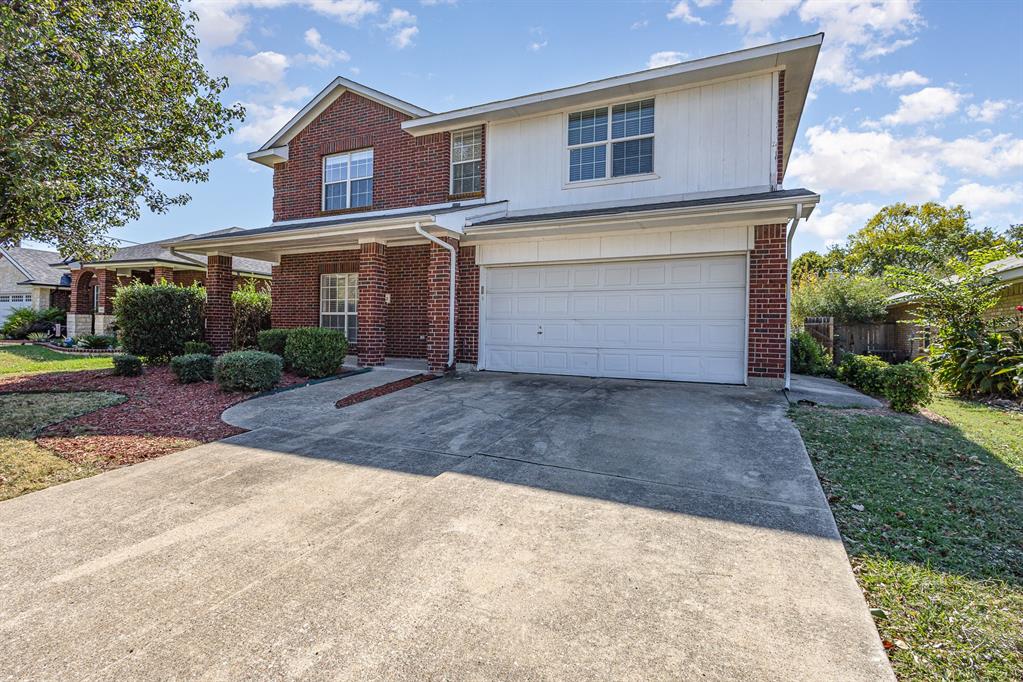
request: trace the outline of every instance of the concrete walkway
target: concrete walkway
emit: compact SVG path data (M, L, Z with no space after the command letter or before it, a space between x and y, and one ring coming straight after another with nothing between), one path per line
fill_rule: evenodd
M5 653L1 676L12 679L637 679L893 680L814 472L778 393L732 387L482 373L438 380L340 410L300 402L356 377L278 395L297 404L231 418L260 426L234 438L0 503L0 636Z
M876 399L860 392L842 383L830 378L793 374L790 383L790 390L786 393L791 404L797 404L802 401L809 402L821 406L842 407L880 408L883 404Z

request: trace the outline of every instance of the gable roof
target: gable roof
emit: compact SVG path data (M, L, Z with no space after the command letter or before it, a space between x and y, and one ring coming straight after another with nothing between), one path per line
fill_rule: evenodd
M984 266L984 271L1002 281L1013 281L1018 279L1023 280L1023 256L1014 256L990 262ZM888 298L889 306L897 305L913 301L913 293L904 291L892 295Z
M45 286L67 286L61 283L62 277L67 274L67 270L56 264L60 257L56 252L12 246L13 247L0 247L0 254L7 258L25 276L25 280L18 284L33 284Z

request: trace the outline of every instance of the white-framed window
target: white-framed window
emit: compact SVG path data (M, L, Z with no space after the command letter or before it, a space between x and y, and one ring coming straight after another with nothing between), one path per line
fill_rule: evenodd
M456 131L451 134L451 194L456 195L481 192L482 130L481 126L469 129Z
M569 171L568 182L580 182L610 178L653 173L654 127L654 98L569 113L567 137Z
M0 297L0 303L8 302L15 303L31 303L31 295L27 294L2 294Z
M320 275L320 327L342 330L350 343L356 343L357 336L358 275L353 273L331 273Z
M322 207L326 211L368 206L372 205L373 169L373 149L330 155L323 158Z

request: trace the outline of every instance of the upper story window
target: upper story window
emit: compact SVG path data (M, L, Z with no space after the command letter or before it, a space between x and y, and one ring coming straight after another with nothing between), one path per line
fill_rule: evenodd
M653 173L654 119L654 98L644 100L570 113L568 123L569 181L575 182Z
M479 127L458 131L451 133L451 194L456 195L481 192L482 129Z
M323 160L323 194L322 207L326 211L368 206L372 205L373 167L373 150L360 151L326 156Z

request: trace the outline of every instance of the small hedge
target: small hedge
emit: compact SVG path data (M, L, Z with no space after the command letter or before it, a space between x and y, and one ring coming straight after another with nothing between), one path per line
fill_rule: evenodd
M76 341L77 346L84 349L103 350L115 347L117 341L114 336L106 335L101 335L87 334L79 337Z
M113 357L114 374L120 376L140 376L143 372L143 364L141 359L135 355L127 354L118 354Z
M283 358L285 353L285 347L289 333L293 330L290 329L266 329L257 333L257 345L261 351L272 353Z
M299 375L314 378L326 377L337 373L342 366L347 352L347 340L343 332L333 329L313 327L291 329L287 336L284 356L290 367Z
M120 339L124 349L130 353L145 357L151 362L165 362L174 356L182 354L184 342L202 339L203 319L206 296L205 290L199 285L184 287L166 283L146 285L136 280L129 284L117 287L114 298L114 310Z
M202 341L185 341L182 346L182 355L190 355L194 354L213 355L213 348L209 343Z
M232 350L238 350L258 347L257 336L260 331L270 327L271 319L271 294L259 286L254 278L250 278L233 292L231 296L233 313Z
M927 404L932 400L931 389L932 379L929 371L924 365L917 363L908 363L891 365L877 357L848 354L843 359L837 370L838 379L865 393L883 397L888 400L893 410L910 413L918 411L919 407Z
M817 376L825 376L833 374L831 359L818 341L808 332L804 330L794 334L791 339L791 369L793 373Z
M215 360L214 367L214 377L223 391L264 391L274 387L280 380L284 363L279 356L261 351L237 351L224 354Z
M170 367L180 383L185 384L212 380L214 375L214 358L208 354L194 353L173 357L170 362Z

